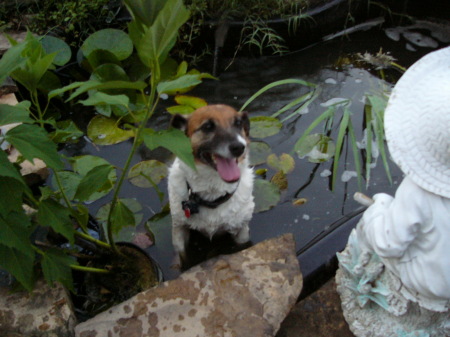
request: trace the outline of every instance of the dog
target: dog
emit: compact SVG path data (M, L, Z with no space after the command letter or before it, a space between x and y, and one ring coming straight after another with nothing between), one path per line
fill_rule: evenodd
M195 160L196 170L194 170L177 157L169 170L168 179L168 187L169 199L172 221L172 240L174 249L181 261L186 260L186 246L189 240L190 228L198 231L211 239L216 234L227 232L231 234L238 246L249 241L249 222L252 217L254 207L253 194L253 170L249 166L249 136L250 122L246 112L238 112L228 105L207 105L196 110L189 116L176 115L172 118L171 125L183 131L190 139Z

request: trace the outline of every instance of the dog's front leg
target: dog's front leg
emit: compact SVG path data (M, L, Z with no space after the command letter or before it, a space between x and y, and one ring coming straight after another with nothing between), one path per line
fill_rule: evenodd
M174 249L177 255L176 258L177 258L181 259L181 263L185 261L186 261L186 246L189 240L190 231L188 230L190 229L185 226L181 225L177 226L172 226L172 241Z
M249 235L249 228L248 223L244 223L241 228L236 234L234 237L235 242L240 245L248 242L250 238Z

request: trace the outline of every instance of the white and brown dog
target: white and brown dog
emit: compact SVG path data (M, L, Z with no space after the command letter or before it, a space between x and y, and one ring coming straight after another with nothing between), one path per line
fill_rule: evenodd
M177 114L172 120L172 126L183 130L190 139L196 164L196 171L189 167L177 157L169 170L168 185L169 198L172 218L172 240L174 248L182 260L186 257L186 245L189 239L190 228L196 230L211 238L215 233L226 232L232 234L237 244L242 244L249 241L249 229L248 224L252 216L254 205L252 192L253 188L253 172L248 163L249 127L250 123L246 112L239 112L227 105L209 105L196 110L187 118Z

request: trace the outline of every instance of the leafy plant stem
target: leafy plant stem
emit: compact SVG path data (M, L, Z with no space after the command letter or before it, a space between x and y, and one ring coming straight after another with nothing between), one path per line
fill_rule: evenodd
M132 147L130 151L122 172L115 188L113 197L111 203L111 207L108 216L106 228L107 228L107 234L108 240L112 248L115 253L120 254L120 253L116 246L113 238L112 223L112 215L117 204L119 191L121 190L121 187L127 175L131 165L132 158L138 147L141 142L141 136L142 132L146 126L149 119L152 115L158 103L158 99L155 100L156 89L156 85L151 85L151 90L150 95L147 101L147 106L145 115L143 120L136 131Z
M75 265L70 265L71 268L75 270L86 272L95 273L108 274L112 272L106 269L96 268L83 266Z
M83 239L91 242L97 245L97 246L105 248L110 250L112 249L111 245L103 241L99 240L96 239L91 236L90 235L83 232L76 231L73 233Z

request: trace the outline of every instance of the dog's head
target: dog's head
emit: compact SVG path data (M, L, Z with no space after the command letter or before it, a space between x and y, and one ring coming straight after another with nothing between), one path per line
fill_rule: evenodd
M197 161L207 165L216 170L222 179L227 182L234 182L240 179L240 170L238 165L245 157L248 150L250 121L246 112L239 112L227 105L209 105L198 109L192 113L188 118L181 115L174 115L171 123L173 127L183 130L191 140L194 156Z

